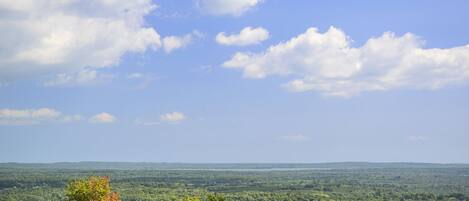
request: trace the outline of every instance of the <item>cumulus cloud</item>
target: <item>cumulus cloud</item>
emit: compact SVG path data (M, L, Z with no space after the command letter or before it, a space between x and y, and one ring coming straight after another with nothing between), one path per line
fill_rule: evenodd
M278 139L283 141L296 142L300 142L309 141L310 139L309 137L301 134L293 134L289 135L279 136Z
M116 121L116 117L108 113L104 112L102 113L97 114L93 116L88 120L92 123L114 123Z
M215 39L217 43L224 45L243 46L255 44L258 44L263 41L269 38L269 32L265 29L261 27L255 28L250 27L246 27L241 30L239 34L227 35L223 32L218 33Z
M82 120L80 115L63 115L60 111L53 109L49 108L29 109L10 109L6 108L4 109L0 109L0 125L26 125L43 123L48 122L66 122Z
M170 112L172 113L167 113L160 116L160 120L162 121L169 122L179 122L185 120L187 118L183 113L179 112Z
M202 11L212 15L223 15L240 16L257 5L263 1L261 0L198 0L197 5Z
M194 39L202 36L201 32L195 31L193 33L187 34L183 36L172 36L164 37L163 40L163 48L166 53L169 53L177 49L182 48L190 44Z
M469 82L469 45L449 48L423 48L423 40L411 33L407 33L401 36L397 36L393 33L387 32L380 36L371 38L361 47L352 47L350 38L340 29L332 27L324 33L320 33L317 28L309 28L306 32L286 41L270 47L265 51L257 54L238 52L229 60L222 65L227 68L233 68L242 70L245 77L259 79L274 75L288 76L293 79L283 86L293 92L316 91L324 95L348 97L367 91L383 91L395 89L436 89Z
M98 68L112 66L119 63L121 57L124 53L131 52L139 53L151 49L155 49L161 47L160 35L153 28L145 27L144 17L157 7L151 0L128 1L124 0L85 0L81 1L69 0L64 1L46 0L20 0L16 1L0 1L0 29L2 33L0 40L0 84L29 76L33 76L45 74L79 73L86 68ZM74 80L64 75L59 75L59 80Z

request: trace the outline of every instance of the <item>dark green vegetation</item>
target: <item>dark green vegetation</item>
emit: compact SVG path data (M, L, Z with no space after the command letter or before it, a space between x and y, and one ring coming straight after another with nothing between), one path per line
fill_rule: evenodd
M222 196L228 201L269 200L293 201L324 200L423 200L469 200L469 165L451 165L404 163L336 163L314 164L176 164L154 163L88 163L24 164L18 164L12 163L0 164L0 201L21 200L29 201L42 200L65 200L65 187L70 180L78 178L85 178L92 175L101 176L109 176L111 180L112 191L117 191L123 201L144 200L182 200L188 197L199 197L204 199L210 195Z

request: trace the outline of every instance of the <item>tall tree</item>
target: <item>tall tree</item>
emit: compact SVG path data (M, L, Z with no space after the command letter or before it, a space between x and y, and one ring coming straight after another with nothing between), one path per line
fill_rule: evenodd
M67 186L66 191L66 195L69 201L119 201L119 194L116 192L111 192L110 184L108 177L102 177L92 176L87 179L79 179L71 181Z

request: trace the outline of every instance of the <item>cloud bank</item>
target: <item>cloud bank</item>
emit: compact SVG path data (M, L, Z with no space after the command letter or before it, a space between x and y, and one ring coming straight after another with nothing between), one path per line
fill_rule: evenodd
M2 30L2 37L0 37L0 82L4 83L25 77L48 73L76 73L86 68L99 68L112 66L118 64L123 54L130 52L140 53L150 49L155 49L161 47L160 35L153 28L145 27L144 17L157 7L151 0L128 1L122 0L86 0L80 1L68 0L64 1L44 0L19 0L17 1L0 1L0 30Z
M223 32L218 33L215 39L217 43L224 45L241 46L251 45L254 44L258 44L263 41L269 38L269 32L265 29L261 27L255 28L250 27L246 27L241 30L239 34L227 35Z
M371 38L361 47L352 47L350 38L341 30L331 26L326 32L321 33L315 28L310 28L305 32L287 41L272 46L260 53L253 53L239 52L223 64L224 67L242 70L245 78L260 79L274 75L284 76L293 79L283 85L286 89L294 92L315 91L328 96L335 96L348 97L368 91L383 91L397 89L437 89L453 85L467 83L469 79L469 45L449 48L435 48L427 49L423 48L423 41L412 33L407 33L401 36L397 36L391 32L387 32L380 36Z

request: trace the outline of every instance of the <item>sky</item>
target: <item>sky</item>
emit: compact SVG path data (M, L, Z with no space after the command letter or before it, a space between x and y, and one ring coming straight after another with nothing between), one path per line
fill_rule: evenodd
M469 163L469 29L467 25L469 2L464 0L444 1L360 1L206 0L140 0L136 1L114 0L22 0L14 1L0 0L0 162L37 162L94 161L228 163L233 162L266 163L311 163L349 161L396 162Z

